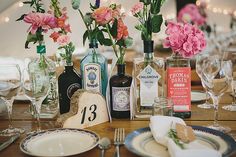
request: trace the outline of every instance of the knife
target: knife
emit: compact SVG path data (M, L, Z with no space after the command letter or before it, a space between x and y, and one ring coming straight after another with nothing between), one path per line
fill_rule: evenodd
M11 137L6 141L0 145L0 151L1 151L5 148L7 147L17 139L19 138L20 134L17 134Z

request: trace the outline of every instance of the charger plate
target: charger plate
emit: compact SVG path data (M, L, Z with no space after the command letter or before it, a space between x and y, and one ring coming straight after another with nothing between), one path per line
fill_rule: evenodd
M46 156L50 157L54 156L61 157L74 155L82 153L92 149L97 146L99 140L99 136L95 133L90 131L81 129L76 129L61 128L57 129L54 129L46 130L39 132L31 134L22 140L20 144L20 150L26 154L33 156Z
M141 128L132 132L126 136L125 143L125 147L130 151L137 155L145 157L170 157L169 153L168 152L167 147L161 145L156 142L153 137L149 127L145 128ZM198 142L204 145L209 148L214 149L222 153L222 157L228 157L232 155L234 153L236 153L236 143L232 137L221 132L215 130L200 126L192 126L192 129L193 127Z

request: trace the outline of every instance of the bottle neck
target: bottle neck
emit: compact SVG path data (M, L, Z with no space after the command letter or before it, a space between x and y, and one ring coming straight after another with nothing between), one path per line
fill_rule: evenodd
M66 65L65 67L65 71L73 71L74 69L73 70L73 65Z
M91 49L95 49L98 48L98 44L96 39L91 39L89 45L90 50Z
M125 64L117 64L117 75L125 75Z
M153 60L154 56L154 53L145 53L144 56L144 60L147 61Z
M147 53L153 53L153 47L154 43L153 40L147 41L144 40L143 43L144 47L144 51L145 55Z

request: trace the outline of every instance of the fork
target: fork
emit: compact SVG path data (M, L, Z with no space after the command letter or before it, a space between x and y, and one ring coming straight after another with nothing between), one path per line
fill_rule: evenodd
M119 147L124 144L125 136L125 132L124 128L117 128L116 130L115 128L114 141L114 145L116 146L115 157L120 157L120 154Z

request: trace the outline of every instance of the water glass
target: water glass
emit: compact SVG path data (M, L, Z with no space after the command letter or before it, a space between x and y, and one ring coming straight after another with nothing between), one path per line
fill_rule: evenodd
M168 116L173 116L173 101L170 99L162 97L156 97L154 101L152 113L153 116L157 115Z

